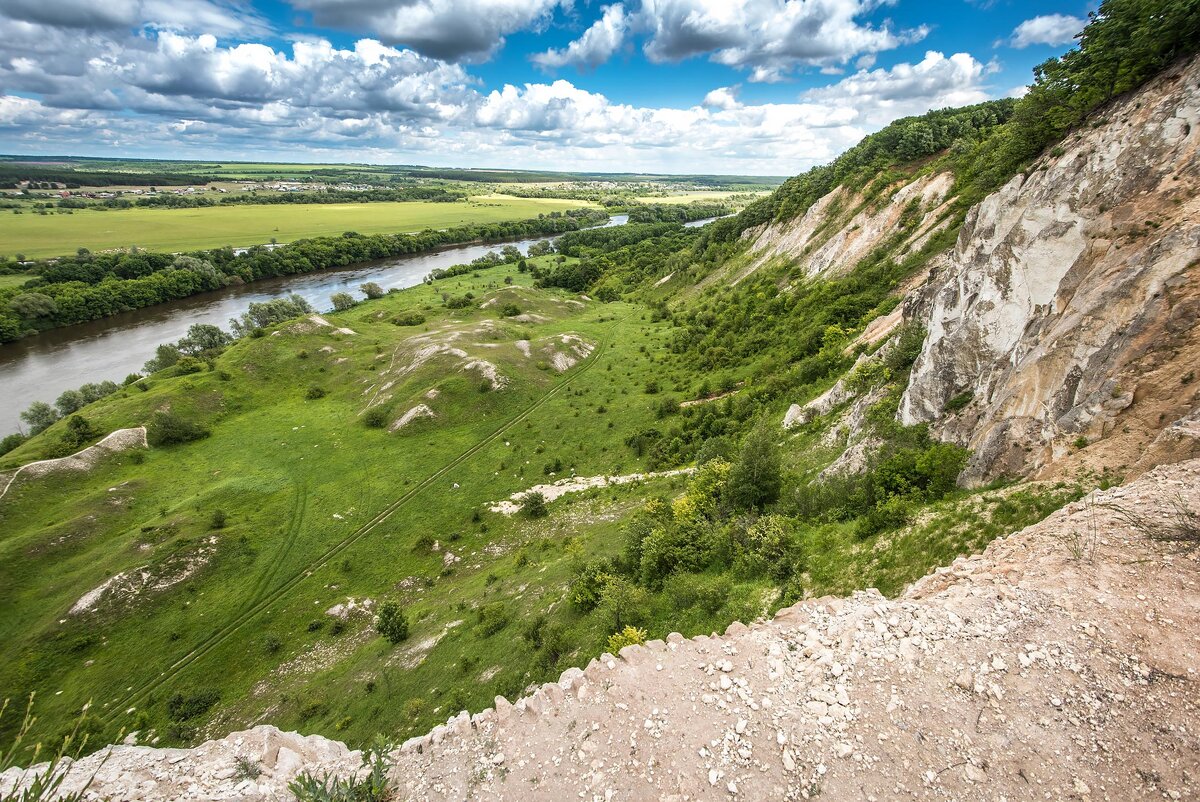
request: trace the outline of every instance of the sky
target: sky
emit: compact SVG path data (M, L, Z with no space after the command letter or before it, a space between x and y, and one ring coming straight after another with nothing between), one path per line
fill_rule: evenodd
M1067 0L629 0L617 3L585 0L0 0L0 153L246 161L353 162L583 171L792 175L828 160L897 117L1020 94L1032 78L1032 67L1070 47L1094 5Z

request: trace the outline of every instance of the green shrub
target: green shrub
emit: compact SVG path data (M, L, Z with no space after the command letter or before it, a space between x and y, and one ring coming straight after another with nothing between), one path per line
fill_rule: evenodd
M611 654L615 655L619 654L620 650L626 646L633 645L640 645L646 642L648 635L646 630L637 628L632 626L625 626L624 628L610 636L607 641L607 651Z
M503 317L514 317L521 314L521 309L516 304L508 303L502 306L500 310L500 315Z
M210 521L210 529L222 529L226 526L228 518L227 514L223 509L218 509L213 512Z
M409 625L406 614L399 604L393 601L386 601L380 605L376 616L375 627L378 632L394 645L406 640L409 635Z
M373 406L364 413L363 420L366 426L373 428L383 428L389 423L389 414L388 409L382 406Z
M593 610L600 602L603 589L610 577L613 569L609 561L602 559L597 559L585 563L576 569L568 588L568 598L576 607L585 612Z
M411 311L398 314L391 319L392 324L399 326L416 326L424 324L426 320L425 316L416 311Z
M523 514L530 518L536 518L545 517L548 513L545 497L542 493L534 491L530 491L521 496L521 510Z
M480 608L478 614L479 631L483 636L488 637L497 633L506 627L510 619L509 614L503 602L492 602Z
M160 446L184 443L205 438L210 434L209 430L196 422L185 418L172 410L160 410L155 412L150 423L147 427L147 440L151 446Z
M205 689L187 693L177 692L170 697L167 702L167 711L171 720L180 722L189 721L202 715L214 706L221 696L215 689Z
M971 403L974 397L973 392L968 390L954 396L945 402L943 410L947 413L954 413L964 408Z
M27 437L20 433L13 433L0 439L0 455L6 454L18 447L26 441Z
M857 520L854 532L859 539L865 539L879 533L899 528L909 523L913 515L913 504L909 499L898 496L894 496L875 506Z
M316 400L324 397L327 395L327 391L322 387L314 385L309 387L305 395L306 399L311 400Z

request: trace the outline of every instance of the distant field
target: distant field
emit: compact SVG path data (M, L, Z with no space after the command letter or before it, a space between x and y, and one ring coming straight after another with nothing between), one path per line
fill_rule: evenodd
M26 275L0 275L0 289L4 289L13 286L17 286L22 284L29 280L30 276Z
M719 201L734 195L754 194L759 195L768 194L765 192L749 193L742 191L695 191L686 193L674 194L667 196L644 196L636 198L639 202L651 204L685 204L697 201Z
M481 223L530 218L539 214L591 205L583 201L548 199L522 199L503 196L484 196L467 203L385 202L362 204L304 204L244 205L187 209L142 208L110 211L79 211L71 215L4 215L0 227L0 255L23 254L29 259L73 254L80 246L96 251L134 246L153 251L184 251L225 246L244 246L267 243L273 238L281 242L315 236L338 235L348 230L366 234L418 231L427 228L445 228L466 223Z

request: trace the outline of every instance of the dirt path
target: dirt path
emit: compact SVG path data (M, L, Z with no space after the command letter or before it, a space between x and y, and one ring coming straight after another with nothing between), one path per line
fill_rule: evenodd
M512 516L521 510L521 498L528 493L538 493L542 495L545 502L549 503L565 495L597 488L622 485L652 479L688 475L695 472L695 468L684 468L665 471L619 475L606 475L590 477L571 476L552 483L536 485L511 495L509 500L494 503L489 507L490 511Z

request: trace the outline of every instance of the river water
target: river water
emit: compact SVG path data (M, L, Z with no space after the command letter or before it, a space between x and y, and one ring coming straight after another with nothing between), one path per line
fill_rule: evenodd
M434 269L463 264L512 243L524 253L540 238L508 243L462 246L342 268L258 281L116 315L95 321L54 329L0 347L0 436L19 429L19 413L37 399L52 403L62 391L106 379L120 382L128 373L139 372L159 344L178 340L193 323L208 323L227 328L230 319L239 316L251 304L294 293L303 297L318 310L329 309L331 294L343 291L358 295L360 285L371 280L386 289L416 286ZM627 215L614 215L606 226L626 224ZM693 228L712 221L700 220L685 225Z

